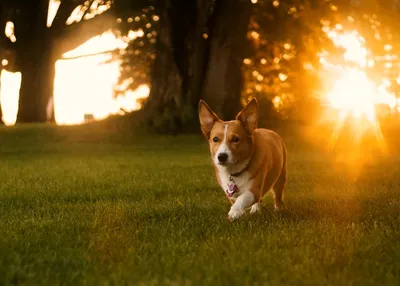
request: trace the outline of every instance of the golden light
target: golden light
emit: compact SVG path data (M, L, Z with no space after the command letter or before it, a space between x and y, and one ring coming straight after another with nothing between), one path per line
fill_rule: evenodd
M1 72L0 79L1 83L0 87L1 103L2 113L3 117L2 118L5 125L11 125L15 124L18 107L18 98L19 90L21 82L21 72L13 73L9 72L3 69Z
M64 54L64 58L73 58L75 59L59 60L56 64L56 72L54 92L54 99L55 117L57 124L77 124L84 123L84 114L92 114L95 119L103 119L112 114L118 114L123 110L129 112L141 108L136 99L147 97L150 89L146 86L142 86L133 92L127 92L124 96L114 97L114 89L117 85L119 74L119 61L104 63L111 59L111 54L107 53L103 54L98 54L104 51L113 50L117 48L122 48L127 44L110 32L107 32L99 36L93 38L74 50ZM96 54L95 56L83 57L78 57L83 54Z
M48 16L47 19L47 27L49 27L51 26L54 19L57 13L59 7L61 3L61 1L54 0L49 2Z
M259 33L255 32L257 31L253 31L252 30L251 35L254 39L258 39L259 37Z
M320 55L320 61L324 69L323 74L324 82L326 85L326 94L322 100L331 108L338 111L338 115L332 138L331 144L334 144L344 124L348 118L352 118L356 141L359 141L368 128L373 130L378 142L383 146L383 137L381 133L376 111L376 107L380 105L387 106L390 110L394 110L398 102L394 93L387 91L391 84L389 80L384 78L379 81L374 81L369 78L366 72L367 68L372 68L375 64L372 53L365 47L366 41L357 31L348 31L336 28L325 30L328 36L336 46L344 48L345 51L343 57L344 62L349 64L334 64L327 59L328 55L326 53ZM384 50L389 51L393 48L389 45L385 45ZM391 63L385 63L385 67L388 68Z
M255 4L259 1L257 0L251 0L252 3Z
M384 46L384 50L387 51L391 51L392 49L392 45L388 44L385 44Z
M375 123L375 107L376 99L375 95L377 92L377 87L372 84L368 79L364 71L356 69L347 69L334 84L331 91L327 96L328 104L332 107L339 110L345 114L354 116L356 118L361 118L364 114L371 123Z
M275 0L276 1L272 1L274 2L272 3L274 7L278 7L280 5L279 1Z
M12 42L16 42L16 37L14 33L14 23L10 21L9 20L6 24L5 29L5 34Z
M313 69L314 71L314 68L312 64L308 62L307 62L303 64L303 68L306 70L312 71Z
M344 27L340 24L336 24L335 26L336 30L342 30L343 28Z
M353 23L354 22L354 18L350 16L348 16L347 19L350 23Z
M126 39L118 38L111 32L106 32L101 35L95 37L75 49L64 54L62 59L56 61L56 72L54 84L54 107L56 124L80 124L85 122L85 115L91 114L95 120L103 119L112 114L121 114L142 108L138 100L147 97L150 91L148 85L143 85L134 91L127 91L122 95L115 97L115 89L122 90L118 85L120 61L112 61L112 55L110 51L127 47ZM3 114L3 120L6 125L11 125L15 124L18 107L19 90L21 82L21 73L12 73L2 69L0 80L1 103ZM91 16L101 13L108 9L110 2L96 1L91 7L85 7L90 10ZM60 3L56 0L51 0L49 9L47 25L51 25ZM79 21L78 16L82 17L82 11L86 11L84 6L78 6L68 20L68 24ZM14 28L13 22L7 22L5 34L12 40ZM129 40L144 36L143 30L128 32ZM8 64L7 60L3 59L2 66Z
M276 109L279 109L280 105L281 107L282 101L282 100L280 96L275 96L272 101L273 104Z
M375 61L371 59L369 60L368 61L368 67L371 68L375 65Z
M386 62L384 65L385 68L389 69L393 67L393 64L390 62Z
M280 72L278 76L281 81L284 81L289 77L285 74L281 73Z
M364 46L365 40L362 36L359 35L357 31L346 32L342 33L338 32L336 29L328 32L328 37L331 38L335 45L341 47L345 49L344 59L350 62L354 62L363 68L367 65L367 50Z

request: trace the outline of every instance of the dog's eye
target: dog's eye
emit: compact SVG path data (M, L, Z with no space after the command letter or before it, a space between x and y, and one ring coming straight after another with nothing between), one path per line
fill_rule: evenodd
M219 141L219 138L218 137L214 137L212 140L214 141L212 142L216 142L215 143Z
M234 136L232 139L233 144L234 143L238 143L240 141L239 137Z

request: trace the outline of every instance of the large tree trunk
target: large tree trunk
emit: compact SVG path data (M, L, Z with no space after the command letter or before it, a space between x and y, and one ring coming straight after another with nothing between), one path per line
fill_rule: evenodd
M21 17L16 19L15 28L17 39L17 64L22 75L19 102L19 107L17 117L17 122L47 122L47 108L49 100L53 97L53 93L55 70L55 61L56 57L53 53L53 45L47 25L46 27L49 2L48 0L41 0L39 1L29 1L21 2L19 17Z
M55 70L55 57L52 55L51 44L41 45L36 50L36 57L24 59L19 64L20 70L22 74L19 102L19 106L17 118L17 123L26 122L46 122L54 120L54 110L48 111L48 106L53 97ZM25 56L30 57L32 53L29 53Z
M216 2L213 21L210 32L210 47L207 71L204 86L203 97L215 111L227 120L233 118L241 107L240 101L243 84L243 78L241 68L247 43L246 39L251 12L251 2L242 0L221 0Z
M1 101L0 102L0 125L4 125L3 118L2 110ZM0 100L2 96L1 92L0 91ZM1 84L2 84L0 79L0 90L1 88ZM0 75L1 73L1 68L0 70Z
M189 79L190 61L193 38L192 34L193 30L190 20L195 18L196 12L196 6L184 1L174 0L165 1L164 6L158 8L161 10L161 17L160 30L158 36L156 59L153 66L151 88L149 100L145 108L146 112L149 116L152 127L161 132L177 132L181 131L182 123L192 115L191 108L192 104L188 101L186 96L189 88Z
M229 118L240 109L240 98L242 86L242 76L241 67L246 40L246 35L251 9L251 2L242 0L217 0L215 9L210 6L213 1L204 0L190 1L168 0L162 8L162 21L157 44L157 57L153 66L153 70L150 95L145 110L153 126L157 131L174 132L182 131L182 127L197 121L197 104L202 97L208 102L223 116Z
M55 62L64 53L75 48L95 36L100 34L113 26L116 22L113 13L113 7L107 11L89 20L83 20L78 23L68 25L64 24L72 12L80 2L74 1L61 1L60 7L51 27L47 28L47 19L49 0L13 0L18 3L16 12L15 28L17 39L16 43L17 65L22 74L22 79L20 92L19 107L17 118L17 122L54 122L53 94L55 73Z

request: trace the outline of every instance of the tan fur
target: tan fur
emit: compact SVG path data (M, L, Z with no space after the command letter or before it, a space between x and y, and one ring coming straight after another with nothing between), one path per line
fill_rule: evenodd
M277 133L266 129L256 129L254 132L254 151L248 171L254 178L254 182L250 190L256 197L257 202L271 189L273 191L275 207L278 209L282 207L283 193L286 180L286 148L282 139Z
M283 195L286 179L286 147L281 137L276 133L270 130L257 128L258 112L258 106L255 98L238 114L235 120L229 121L221 121L214 112L209 108L205 102L200 101L199 108L199 114L202 131L209 143L210 151L212 158L214 158L221 145L225 143L231 153L231 165L224 166L229 173L241 172L244 168L249 182L244 188L254 194L255 203L259 202L271 188L273 192L275 209L280 209L283 205ZM213 159L217 179L222 188L226 188L222 183L220 176L220 168ZM223 142L224 136L226 134L226 142ZM230 198L232 203L236 198Z

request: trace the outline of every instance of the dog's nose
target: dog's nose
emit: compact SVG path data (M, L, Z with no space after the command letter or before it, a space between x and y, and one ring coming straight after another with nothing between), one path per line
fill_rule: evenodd
M218 158L219 162L223 162L227 161L228 157L228 154L226 153L220 153L217 158Z

